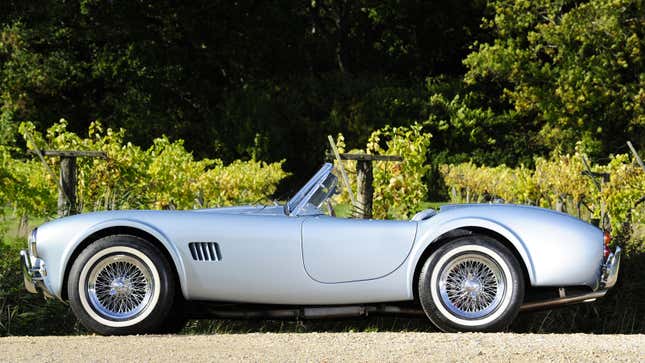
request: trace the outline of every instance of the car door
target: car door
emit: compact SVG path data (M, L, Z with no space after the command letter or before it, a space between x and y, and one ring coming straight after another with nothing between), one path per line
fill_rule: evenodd
M179 216L158 223L169 227L164 230L164 234L176 244L182 256L187 277L186 282L186 290L190 299L199 300L251 302L254 303L289 303L302 289L302 284L310 281L302 265L301 240L301 218L275 215L211 213L207 212L185 212Z
M322 283L336 283L375 279L388 275L397 269L406 259L412 247L416 233L417 222L411 221L370 220L337 218L323 215L306 218L302 225L302 257L306 272L313 279Z

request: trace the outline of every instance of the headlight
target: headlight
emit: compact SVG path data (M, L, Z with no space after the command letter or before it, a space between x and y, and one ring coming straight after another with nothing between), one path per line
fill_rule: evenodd
M30 252L34 257L38 256L37 252L36 241L37 232L37 228L34 228L30 234L28 241L28 245Z

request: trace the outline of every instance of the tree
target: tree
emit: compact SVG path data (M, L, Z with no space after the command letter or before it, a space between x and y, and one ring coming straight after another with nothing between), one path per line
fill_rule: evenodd
M622 147L626 139L632 139L641 144L645 143L645 65L642 57L645 46L645 5L639 0L618 0L614 1L594 0L584 2L553 0L533 1L493 1L494 15L485 21L484 25L494 30L493 41L476 44L475 49L464 61L469 70L464 77L467 84L493 100L499 99L506 103L498 112L523 121L526 129L538 131L529 135L532 139L531 144L545 146L550 149L558 148L566 152L572 152L578 140L582 140L587 150L597 155L605 155Z

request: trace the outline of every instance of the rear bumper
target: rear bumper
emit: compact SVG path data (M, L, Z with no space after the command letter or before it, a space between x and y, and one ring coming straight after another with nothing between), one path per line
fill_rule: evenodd
M23 276L24 284L27 291L33 293L43 292L46 297L51 297L52 295L44 282L44 279L47 275L44 261L30 254L29 250L20 250L21 265Z
M621 260L622 251L620 247L616 247L615 251L609 255L605 263L602 268L601 272L600 285L600 289L609 289L613 287L616 283L618 278L618 274Z
M581 303L593 302L597 299L605 296L606 294L617 282L622 252L621 248L617 247L615 251L609 255L604 263L601 267L601 272L600 277L596 284L597 288L593 291L587 293L568 295L566 288L560 288L560 298L537 301L526 302L521 306L520 310L524 311L531 310L549 309L555 307Z

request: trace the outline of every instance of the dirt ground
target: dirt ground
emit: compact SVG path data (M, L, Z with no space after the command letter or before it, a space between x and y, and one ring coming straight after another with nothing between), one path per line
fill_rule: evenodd
M0 361L19 362L79 361L88 362L185 362L232 361L301 361L322 362L338 361L361 362L438 361L476 361L480 362L503 361L601 361L605 362L624 361L645 362L645 335L596 335L574 334L570 335L504 334L454 334L436 333L378 332L374 333L268 333L201 335L103 337L97 336L49 337L10 337L0 338Z

